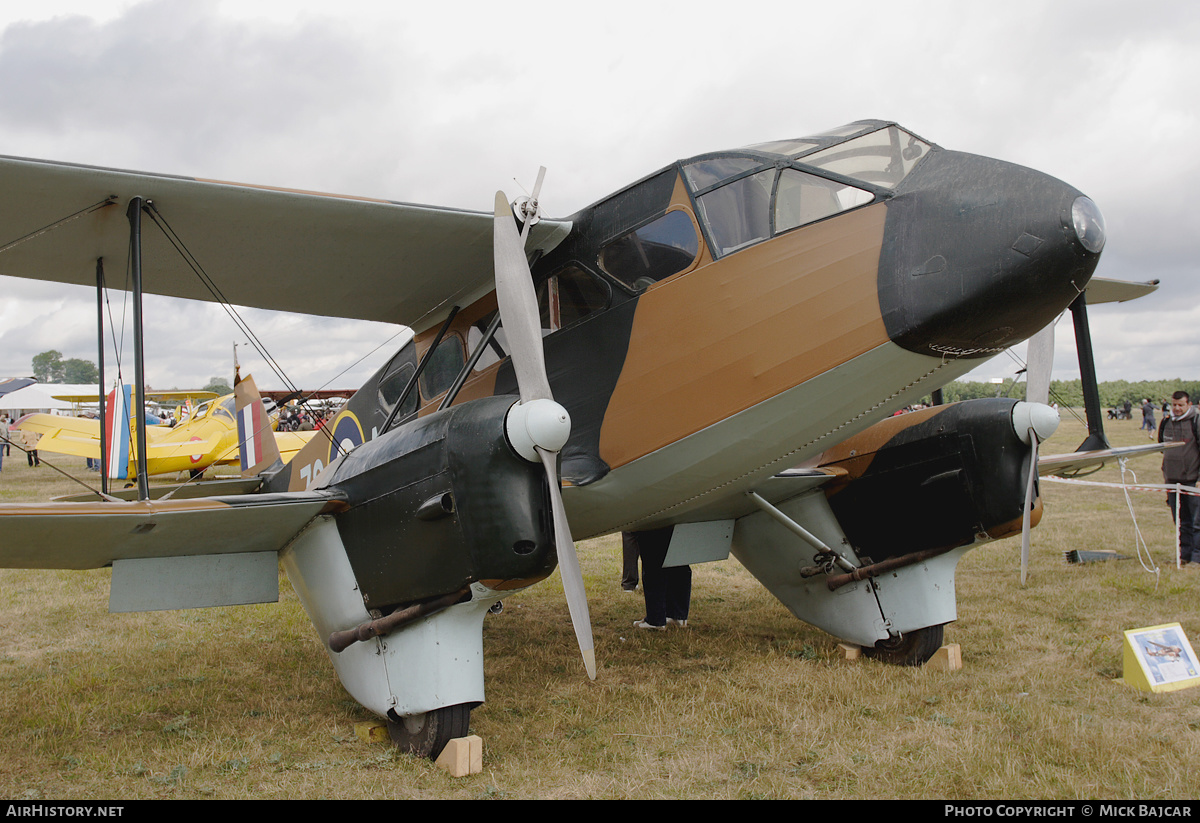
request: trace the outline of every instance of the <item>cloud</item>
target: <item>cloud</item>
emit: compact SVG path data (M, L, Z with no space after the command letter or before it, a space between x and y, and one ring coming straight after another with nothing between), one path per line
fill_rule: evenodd
M1097 310L1097 347L1136 336L1134 322L1109 326L1103 316L1147 318L1200 302L1189 197L1200 181L1194 142L1200 86L1200 6L1179 3L1132 15L1125 3L1019 1L998 6L934 0L915 9L882 2L810 7L789 3L697 4L681 15L673 6L615 0L602 6L531 1L518 9L486 3L457 7L360 2L345 10L325 3L97 2L75 5L78 15L0 16L0 153L482 209L498 187L516 195L515 176L528 188L539 164L550 168L542 200L551 214L566 215L681 157L815 131L864 117L893 118L947 148L995 156L1058 175L1094 198L1107 218L1110 240L1099 274L1123 279L1163 278L1161 293L1138 304ZM190 306L173 315L164 335L181 383L210 376L231 357L231 335L206 307ZM1175 352L1130 344L1103 357L1104 369L1131 380L1173 365ZM303 365L330 357L318 334L299 334L284 343ZM37 352L11 330L0 329L0 354L21 363ZM333 347L347 357L359 344L348 332ZM3 281L5 296L25 295L25 286ZM374 346L378 331L364 330L361 350Z

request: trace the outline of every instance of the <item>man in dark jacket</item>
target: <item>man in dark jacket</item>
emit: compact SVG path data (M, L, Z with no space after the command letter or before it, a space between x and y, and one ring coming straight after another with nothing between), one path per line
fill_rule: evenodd
M1165 483L1195 486L1200 473L1200 435L1197 428L1198 416L1187 392L1177 391L1172 395L1171 414L1162 420L1158 432L1158 442L1183 442L1185 446L1164 451L1162 470ZM1176 492L1170 491L1167 497L1167 503L1174 518L1178 509L1178 522L1181 564L1200 563L1200 524L1196 520L1200 513L1200 505L1196 496L1186 493L1179 495L1178 508L1176 502Z

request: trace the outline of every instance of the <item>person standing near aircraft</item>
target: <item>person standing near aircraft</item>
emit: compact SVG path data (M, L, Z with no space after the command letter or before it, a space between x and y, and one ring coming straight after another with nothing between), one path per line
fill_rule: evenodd
M1200 473L1200 435L1197 428L1197 410L1192 407L1188 392L1180 390L1172 395L1171 414L1163 418L1158 431L1158 442L1183 442L1185 446L1164 452L1162 470L1165 483L1195 486ZM1166 497L1173 519L1177 517L1179 536L1179 559L1181 567L1200 562L1200 546L1196 543L1200 535L1197 520L1200 509L1200 502L1194 494L1178 494L1171 490Z
M24 447L29 467L41 466L37 448L41 435L35 432L29 431L21 431L22 441Z
M1142 430L1150 432L1152 437L1156 429L1154 416L1155 408L1149 399L1145 398L1142 404L1142 409L1143 419Z
M663 528L640 532L626 533L636 541L642 564L642 584L646 613L643 619L634 621L633 627L663 631L669 626L686 627L689 614L692 576L690 566L663 567L670 544L674 526Z
M636 592L639 580L638 565L638 545L636 535L629 532L622 532L623 554L623 563L621 584L624 592L631 593Z

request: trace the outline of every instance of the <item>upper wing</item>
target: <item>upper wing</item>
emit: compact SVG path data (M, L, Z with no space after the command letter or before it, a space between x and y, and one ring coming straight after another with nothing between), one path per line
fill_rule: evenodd
M0 274L95 287L97 259L102 258L113 282L124 277L130 233L125 210L133 196L150 200L228 302L244 306L405 324L419 331L433 324L454 303L464 305L493 290L493 214L410 204L0 156ZM216 300L163 233L144 219L142 232L145 291L175 297ZM570 231L570 222L544 220L532 228L530 249L550 250Z

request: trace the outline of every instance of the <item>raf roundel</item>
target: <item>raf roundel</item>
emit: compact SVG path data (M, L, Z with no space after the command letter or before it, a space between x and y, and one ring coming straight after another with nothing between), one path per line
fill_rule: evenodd
M331 462L339 453L345 453L364 442L362 428L356 416L351 412L344 412L339 415L334 424L332 440L329 447L330 451L327 462Z

